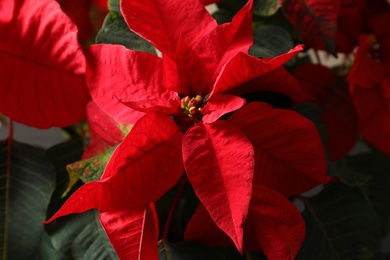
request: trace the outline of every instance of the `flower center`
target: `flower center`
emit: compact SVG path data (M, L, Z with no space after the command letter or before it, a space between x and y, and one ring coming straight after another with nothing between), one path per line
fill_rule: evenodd
M190 119L196 123L200 121L202 116L201 111L204 105L205 105L204 98L199 94L195 97L189 98L191 97L187 96L181 99L181 107L183 111Z

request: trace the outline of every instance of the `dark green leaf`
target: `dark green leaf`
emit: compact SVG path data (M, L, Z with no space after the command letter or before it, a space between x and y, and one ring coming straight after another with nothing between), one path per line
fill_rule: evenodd
M104 171L104 169L111 156L113 152L116 147L111 148L107 150L103 153L93 157L72 163L67 165L66 168L68 172L70 181L67 189L64 194L65 195L67 194L76 182L80 179L84 183L100 179Z
M211 247L204 245L195 243L185 242L170 243L165 241L160 240L158 243L159 259L162 260L231 260L246 259L242 256L241 256L237 250L232 248L218 247Z
M35 260L59 260L64 258L64 256L58 251L53 247L51 240L49 236L46 232L44 232L41 238L39 250L37 257L36 256Z
M245 1L237 0L222 0L224 1L220 1L217 5L219 10L220 9L225 9L230 11L234 13L236 13L244 6L246 2Z
M81 157L84 150L84 144L81 138L75 138L77 139L72 139L54 146L48 149L46 153L48 157L54 166L56 171L56 188L53 194L52 199L49 205L48 210L48 216L53 215L60 207L64 203L66 199L61 197L64 192L68 186L69 182L68 172L66 170L66 165L76 161L80 160Z
M102 27L98 34L96 38L96 43L117 44L125 45L124 46L129 49L156 54L154 47L148 42L130 30L124 19L119 13L115 13L111 12L106 17Z
M280 0L258 0L254 2L253 13L260 16L270 16L275 14L281 6L279 3Z
M2 259L6 259L5 254L10 259L34 259L35 255L37 254L44 231L42 222L46 219L46 212L49 201L55 186L55 172L53 167L43 150L36 148L32 146L12 141L11 151L9 150L7 140L0 142L0 235L0 254ZM9 153L11 153L9 165L8 159Z
M109 260L114 259L118 259L115 252L110 243L103 228L102 227L98 218L98 212L95 210L91 210L83 213L67 216L56 220L53 224L55 227L50 235L54 248L63 254L75 259L105 259Z
M117 13L120 13L120 0L108 0L108 9L111 11L113 11Z
M390 157L378 152L373 152L371 153L366 153L347 157L345 163L347 167L351 170L360 172L371 176L371 178L367 185L367 193L370 200L374 208L381 219L382 227L382 233L383 235L387 234L388 230L388 225L390 217L390 169Z
M351 188L341 183L332 183L327 185L324 190L314 197L305 199L305 208L303 215L307 229L307 236L299 253L296 259L303 259L314 260L321 259L325 260L342 259L378 259L379 255L380 241L380 225L378 217L364 198L359 190L355 188Z
M351 170L345 165L346 164L342 162L337 164L335 163L329 163L328 166L328 171L330 175L339 177L342 182L347 185L353 187L360 187L367 184L371 178L371 176L367 174L362 173L358 171Z
M277 26L269 25L263 25L258 27L253 30L254 44L249 51L252 55L259 57L275 57L282 54L287 52L294 47L293 41L289 33L282 28ZM294 59L293 59L286 63L286 65L290 65L294 63Z
M224 23L231 22L232 18L234 17L235 13L230 11L226 9L220 9L218 10L212 14L213 18L217 21L218 24L222 24Z

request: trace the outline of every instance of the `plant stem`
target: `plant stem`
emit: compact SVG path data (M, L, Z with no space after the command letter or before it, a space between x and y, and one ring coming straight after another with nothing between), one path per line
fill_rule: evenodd
M169 232L169 230L173 217L175 210L179 201L181 195L187 182L187 178L186 175L182 175L184 176L179 180L178 187L178 189L175 196L168 214L163 233L162 240L167 241Z

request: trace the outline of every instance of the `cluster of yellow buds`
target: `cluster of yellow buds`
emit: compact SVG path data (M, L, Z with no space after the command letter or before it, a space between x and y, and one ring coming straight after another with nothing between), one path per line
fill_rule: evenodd
M191 98L188 96L181 99L181 107L186 115L189 117L192 117L196 119L201 116L201 110L204 104L203 99L204 98L200 95L196 95L198 96Z

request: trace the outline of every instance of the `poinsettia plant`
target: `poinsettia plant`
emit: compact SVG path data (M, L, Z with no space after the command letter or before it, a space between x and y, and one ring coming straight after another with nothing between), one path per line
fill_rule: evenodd
M390 150L388 106L389 69L388 54L390 7L388 1L348 0L283 0L161 1L111 0L107 1L77 0L5 0L0 3L0 32L6 36L0 43L1 68L0 79L0 112L8 118L8 138L1 142L1 251L3 259L346 259L384 259L389 256L388 242L390 166ZM13 120L37 128L60 127L66 135L65 141L46 150L13 140Z

